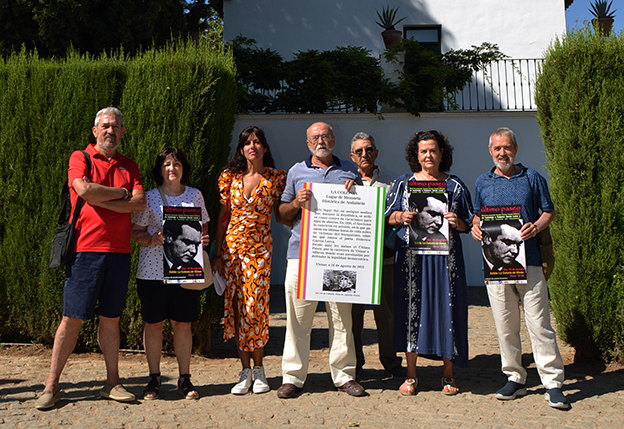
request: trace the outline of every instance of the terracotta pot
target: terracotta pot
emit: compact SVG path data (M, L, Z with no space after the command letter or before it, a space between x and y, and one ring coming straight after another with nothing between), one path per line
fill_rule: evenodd
M403 32L399 30L386 30L381 33L381 34L383 38L386 49L401 41Z
M613 18L603 17L602 18L592 19L592 24L596 32L601 32L599 33L605 36L609 36L611 32L612 27L614 20Z

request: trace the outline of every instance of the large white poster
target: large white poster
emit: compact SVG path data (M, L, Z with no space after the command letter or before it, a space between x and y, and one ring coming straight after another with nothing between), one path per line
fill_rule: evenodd
M313 191L313 197L302 209L299 279L297 297L301 299L323 301L380 304L381 274L383 258L384 218L386 188L382 187L353 186L349 192L341 185L306 183L305 188Z

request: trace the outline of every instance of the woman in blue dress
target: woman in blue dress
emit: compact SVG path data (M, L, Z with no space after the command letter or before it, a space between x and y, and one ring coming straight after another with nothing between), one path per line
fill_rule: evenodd
M395 244L395 293L394 300L395 322L395 347L397 351L406 351L407 378L400 388L401 393L414 396L417 386L417 359L419 355L443 359L442 392L448 395L458 394L459 390L453 377L453 364L463 367L468 366L468 312L465 273L460 233L468 233L473 210L469 191L458 177L445 173L451 168L453 148L445 137L437 131L421 131L412 136L406 147L406 158L413 172L397 178L387 198L386 217L390 225L399 227ZM440 209L438 200L427 197L427 205L419 209L409 203L409 181L437 181L446 183L446 196L448 200L446 211ZM410 230L429 230L431 237L440 237L440 232L448 236L449 254L419 254L408 248ZM440 228L448 223L448 234Z

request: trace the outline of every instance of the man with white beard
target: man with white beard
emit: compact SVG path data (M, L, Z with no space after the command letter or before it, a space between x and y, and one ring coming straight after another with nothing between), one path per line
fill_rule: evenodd
M294 398L300 394L307 377L310 354L310 337L314 315L318 304L317 301L297 299L299 252L301 233L301 207L312 198L312 191L304 188L304 182L317 183L344 184L348 191L354 183L362 184L357 168L348 161L343 161L333 155L335 139L331 126L325 123L318 122L311 125L306 131L307 145L312 155L293 166L289 171L279 210L282 219L293 223L287 254L288 259L285 284L287 314L286 331L282 364L283 382L276 395L281 398ZM329 358L331 377L337 389L353 396L366 396L364 388L355 381L356 365L356 357L352 327L352 305L348 303L325 302L329 326L330 340L330 349Z
M480 213L483 208L491 206L519 205L524 223L520 231L520 238L525 241L527 283L488 284L487 289L497 331L501 352L502 370L508 378L507 384L495 393L498 400L512 400L527 393L525 386L527 373L521 362L522 354L520 332L520 302L524 310L525 322L530 334L534 358L540 378L546 390L545 398L551 407L568 410L569 406L561 388L564 380L563 362L556 341L556 331L551 327L547 284L542 271L542 263L536 235L550 224L555 216L554 206L550 198L547 182L537 171L514 163L518 148L517 139L510 128L498 128L490 137L489 148L495 167L490 171L479 176L475 184L475 215L472 221L472 235L475 240L482 241L483 235L480 225Z

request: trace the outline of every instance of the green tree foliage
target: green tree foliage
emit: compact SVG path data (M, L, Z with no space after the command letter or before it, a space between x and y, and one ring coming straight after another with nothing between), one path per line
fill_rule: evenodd
M218 208L216 181L218 171L227 161L236 108L234 63L231 54L211 46L180 42L141 52L130 59L121 54L102 55L96 59L73 51L62 60L45 60L24 50L0 62L0 168L0 335L4 339L32 339L50 344L61 317L64 270L48 270L47 265L55 223L58 216L61 185L67 174L68 159L73 150L81 149L94 140L91 130L96 112L103 107L114 105L121 107L127 131L120 146L120 152L138 163L146 190L155 186L150 171L157 154L164 146L175 145L185 150L194 169L189 184L201 190L212 218L216 219ZM132 279L122 321L122 347L141 348L142 323L135 283ZM209 338L205 333L212 322L221 319L222 309L213 289L203 294L202 320L193 327L205 335L196 335L197 347L205 352L209 346ZM96 348L96 320L83 324L80 345ZM133 263L136 268L139 246L135 246Z
M382 96L382 100L392 106L405 109L416 116L422 111L442 111L444 99L451 107L456 105L454 94L462 89L472 79L473 73L484 69L486 65L493 61L508 57L499 50L497 45L485 42L478 46L473 46L469 49L450 50L442 55L438 55L429 50L423 48L417 41L410 39L403 40L384 52L385 59L390 62L401 65L400 79L398 84L389 84L389 88Z
M322 51L310 50L298 52L293 60L288 62L284 89L278 96L277 103L279 110L300 113L320 113L333 107L342 105L360 112L376 112L378 95L382 86L382 74L378 61L369 55L370 51L360 47L347 46L328 51Z
M254 40L239 36L230 43L237 66L237 78L239 85L239 112L263 112L268 113L278 110L299 113L320 113L338 105L360 111L374 112L377 108L377 96L382 85L382 78L378 60L370 56L369 51L363 48L350 46L328 51L306 50L297 53L292 61L284 61L280 54L275 51L256 47Z
M594 34L588 27L555 40L548 50L536 87L537 117L547 152L551 191L557 212L552 231L557 261L553 274L549 282L553 306L562 338L576 348L580 356L598 357L608 361L624 357L624 166L624 42L624 36L601 37Z
M164 46L171 37L183 37L192 36L196 41L206 29L215 12L205 0L186 1L182 0L93 0L86 1L69 0L1 0L0 5L0 55L5 56L20 49L23 44L29 50L36 49L41 57L63 57L71 45L81 53L89 53L96 55L104 51L109 52L123 47L126 53L133 54L144 48L154 45L158 47Z
M284 61L278 52L268 49L261 49L254 46L255 40L238 36L230 44L237 66L237 78L239 93L239 112L263 112L268 113L275 110L274 104L276 97L276 92L281 89L282 83L286 76Z
M256 48L254 40L238 36L231 43L237 67L237 78L239 85L239 112L269 112L279 111L299 113L320 113L337 107L360 112L377 112L381 102L406 110L417 116L419 111L438 111L443 109L443 100L453 106L454 101L453 94L471 80L473 72L481 70L491 61L506 57L495 45L486 43L463 50L452 50L441 56L422 48L418 41L404 40L384 53L387 60L402 65L398 84L385 79L378 59L372 57L369 51L360 47L346 46L327 51L310 50L297 52L293 60L285 61L275 50Z
M443 109L442 102L444 98L444 82L450 71L440 62L440 57L431 51L423 48L419 43L413 40L401 39L403 40L384 52L386 59L391 62L402 64L399 83L390 85L390 89L385 95L384 101L392 106L405 109L409 112L417 116L423 111L439 111ZM467 77L467 82L471 77L471 75Z

